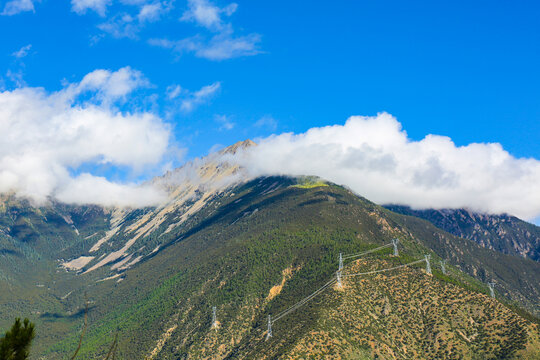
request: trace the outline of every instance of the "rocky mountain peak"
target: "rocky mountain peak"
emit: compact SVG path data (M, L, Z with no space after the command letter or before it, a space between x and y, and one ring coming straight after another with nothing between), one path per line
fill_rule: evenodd
M243 150L257 145L255 142L249 139L247 139L243 141L240 141L234 144L227 147L220 151L220 154L236 154L239 150Z

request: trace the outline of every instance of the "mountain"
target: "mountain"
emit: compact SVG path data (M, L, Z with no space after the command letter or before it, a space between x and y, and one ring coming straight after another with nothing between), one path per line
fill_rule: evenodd
M88 324L77 359L104 358L118 333L117 358L192 359L255 359L319 357L340 358L535 358L539 353L538 320L521 308L538 316L540 263L484 248L470 240L457 237L422 219L392 212L341 187L312 177L293 178L272 176L250 179L241 168L213 154L153 180L170 194L170 201L157 208L135 209L110 209L53 203L40 207L10 196L4 198L0 238L0 284L5 291L0 292L0 328L6 328L15 316L29 316L37 325L37 335L33 349L35 358L49 359L70 358L78 344L87 303ZM382 246L387 246L366 256L344 260L343 289L334 284L339 254L359 253ZM268 315L273 316L273 336L265 342ZM399 257L394 257L388 243L399 237ZM426 274L424 255L430 253L433 275ZM496 300L488 296L487 282L494 281ZM396 267L393 271L353 276L348 275ZM225 149L224 153L254 145L246 143ZM212 328L212 308L216 306L216 327ZM440 260L447 260L446 274L441 273ZM300 306L293 306L306 297L311 300ZM322 287L315 297L308 297Z
M414 210L407 206L391 205L385 205L386 208L398 213L422 218L427 220L436 226L454 235L473 240L482 246L507 254L522 256L540 262L540 227L534 225L509 215L494 215L477 213L464 209L446 209L436 210L432 209L420 210Z

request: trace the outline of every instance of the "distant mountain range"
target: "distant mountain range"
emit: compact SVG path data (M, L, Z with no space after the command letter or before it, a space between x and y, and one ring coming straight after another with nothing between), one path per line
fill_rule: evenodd
M500 215L481 214L464 209L446 209L436 210L432 209L422 210L414 210L407 206L385 205L387 209L398 213L422 218L427 220L436 226L454 235L473 240L482 246L507 254L522 256L540 262L540 227L506 214Z
M528 248L538 250L537 228L512 217L507 223L495 217L473 214L462 220L460 210L440 223L402 207L381 207L340 186L312 177L248 177L246 170L227 162L223 156L255 145L248 140L186 165L152 181L168 193L170 201L156 208L128 209L65 205L53 202L38 208L10 193L0 198L0 329L6 329L15 316L28 317L38 325L33 358L48 359L70 358L77 346L88 302L88 327L77 359L104 358L118 333L118 359L265 359L332 358L355 359L390 358L428 359L441 358L536 358L540 355L539 322L540 306L539 261ZM345 254L341 288L337 285L338 254ZM399 239L399 256L393 256L392 239ZM487 282L494 284L496 299L490 298ZM481 241L471 236L481 231L490 233ZM430 255L431 275L427 273L426 254ZM348 254L360 254L377 248L370 254L347 258ZM273 336L267 339L269 315ZM503 228L507 237L494 236ZM518 241L508 233L523 234ZM463 233L453 233L451 223ZM215 306L216 323L211 315ZM515 240L520 246L509 246Z

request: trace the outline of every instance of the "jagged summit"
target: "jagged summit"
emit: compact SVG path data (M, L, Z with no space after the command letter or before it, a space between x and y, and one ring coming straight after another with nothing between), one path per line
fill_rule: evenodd
M484 214L475 212L468 209L434 209L414 210L407 206L391 205L385 205L389 210L403 214L422 218L432 223L439 228L457 236L473 240L484 247L493 249L507 254L525 257L540 262L540 227L526 222L507 214Z
M238 142L225 148L218 153L223 154L235 154L240 150L246 149L255 146L257 146L257 143L249 139L246 139L246 140Z

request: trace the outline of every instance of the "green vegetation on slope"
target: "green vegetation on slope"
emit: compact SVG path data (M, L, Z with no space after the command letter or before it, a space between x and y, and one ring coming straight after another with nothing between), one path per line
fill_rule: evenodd
M119 355L124 358L136 358L153 355L160 359L197 358L255 358L265 348L263 339L267 315L279 313L315 290L333 276L339 252L353 253L391 242L392 238L399 237L403 246L401 261L422 258L424 253L432 253L434 266L446 255L438 237L442 232L426 222L420 222L426 230L406 227L408 221L350 193L341 187L333 186L306 189L289 187L266 192L277 180L291 186L290 179L265 178L257 180L233 190L219 199L219 207L209 206L194 218L191 223L175 232L166 234L171 240L159 253L125 273L124 280L119 283L110 280L95 285L91 295L96 304L90 313L90 327L81 352L81 359L90 359L105 353L114 333L119 332ZM331 297L322 302L315 301L286 319L287 324L272 341L270 357L291 354L298 345L298 341L317 328L321 310L339 306L341 300ZM477 291L487 291L483 284L450 265L451 281ZM76 340L74 336L50 348L48 358L56 358L72 349ZM212 306L217 306L220 327L217 331L210 328ZM467 242L461 251L468 256L470 251L479 247L471 241L460 239ZM373 351L366 347L351 350L354 354ZM382 259L388 256L389 250L373 256ZM514 266L505 258L501 258L502 266ZM436 272L436 276L444 282L444 277ZM454 237L442 238L454 242ZM431 232L429 239L425 233Z

